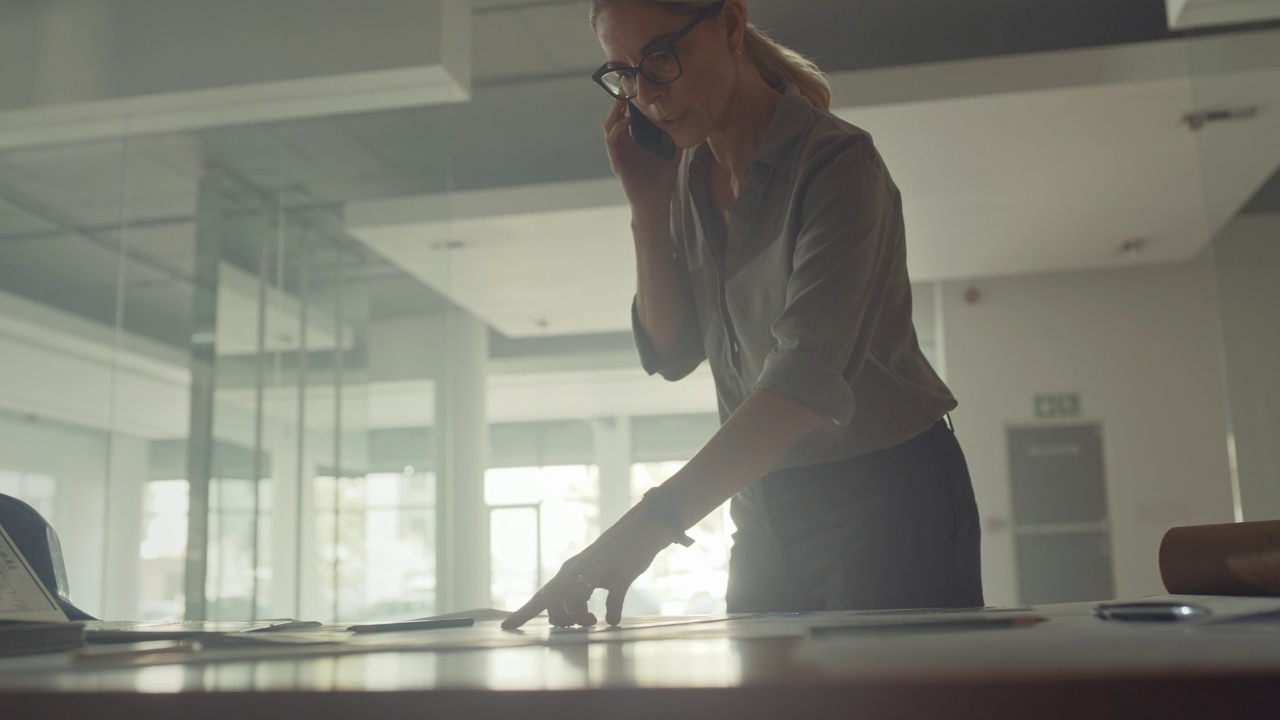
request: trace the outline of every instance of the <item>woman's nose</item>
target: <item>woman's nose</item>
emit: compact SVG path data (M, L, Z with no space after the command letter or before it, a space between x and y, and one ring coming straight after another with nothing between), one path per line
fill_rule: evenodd
M644 105L651 105L658 99L663 98L665 86L654 82L650 80L642 74L638 74L636 79L637 85L637 95L635 100Z

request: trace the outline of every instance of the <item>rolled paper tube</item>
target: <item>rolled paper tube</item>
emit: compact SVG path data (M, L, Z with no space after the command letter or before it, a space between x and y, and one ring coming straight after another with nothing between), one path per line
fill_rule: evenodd
M1280 595L1280 520L1194 526L1174 527L1165 534L1159 549L1159 566L1164 585L1170 594L1233 595L1237 596Z

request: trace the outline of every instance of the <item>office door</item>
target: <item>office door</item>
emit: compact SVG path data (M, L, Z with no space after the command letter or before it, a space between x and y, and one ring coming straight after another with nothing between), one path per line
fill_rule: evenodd
M1020 601L1028 604L1100 600L1115 597L1101 426L1096 424L1010 427L1007 432Z

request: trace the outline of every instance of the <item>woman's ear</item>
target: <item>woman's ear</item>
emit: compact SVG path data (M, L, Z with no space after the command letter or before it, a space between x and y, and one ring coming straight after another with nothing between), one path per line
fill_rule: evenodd
M742 53L747 23L747 9L744 0L725 0L721 14L727 33L728 48L731 53Z

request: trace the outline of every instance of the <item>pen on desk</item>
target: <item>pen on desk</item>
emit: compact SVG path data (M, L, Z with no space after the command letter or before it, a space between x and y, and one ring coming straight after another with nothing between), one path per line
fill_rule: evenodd
M770 612L763 612L750 615L750 619L768 619L787 618L809 616L817 614L812 611L772 611Z
M957 630L971 630L1031 627L1047 619L1036 615L1019 615L1018 616L984 617L956 619L949 618L944 620L928 619L887 622L865 622L836 625L816 626L810 627L810 633L814 636L866 633L885 633L927 631L942 632Z
M304 629L310 629L322 627L322 623L315 621L286 620L281 622L243 631L247 633L260 632L274 632Z
M474 618L463 618L426 619L402 621L384 622L351 625L346 629L358 633L406 631L466 627L472 626L475 622Z

